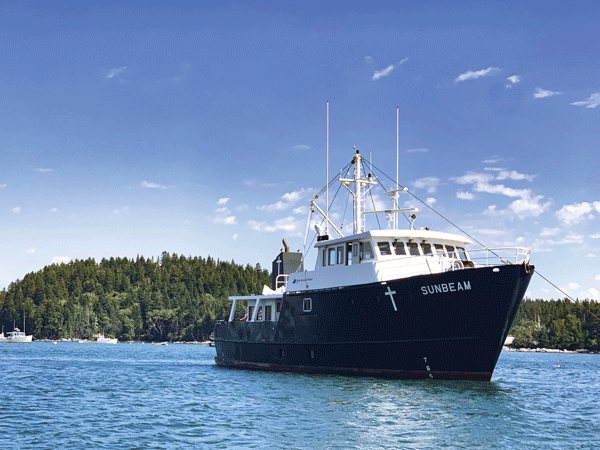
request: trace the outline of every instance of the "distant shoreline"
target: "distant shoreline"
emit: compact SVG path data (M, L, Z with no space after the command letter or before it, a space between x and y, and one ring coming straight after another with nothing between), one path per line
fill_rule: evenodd
M596 351L586 350L582 349L574 350L548 349L549 348L514 348L506 346L502 346L502 351L518 352L529 352L550 353L554 353L577 354L600 354L600 352Z

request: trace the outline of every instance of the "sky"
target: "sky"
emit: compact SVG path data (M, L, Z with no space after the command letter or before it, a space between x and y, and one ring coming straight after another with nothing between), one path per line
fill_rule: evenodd
M285 2L111 1L7 1L0 3L0 289L45 266L80 259L158 257L163 252L223 260L270 269L285 237L293 251L303 249L309 200L326 184L327 105L329 101L329 155L331 176L350 161L354 146L394 179L396 166L396 107L399 115L399 183L488 247L523 246L531 249L531 262L542 275L575 299L600 299L600 2L494 1ZM528 298L563 299L564 295L538 275L530 283ZM426 208L420 208L415 226L457 232ZM412 206L408 195L402 204Z

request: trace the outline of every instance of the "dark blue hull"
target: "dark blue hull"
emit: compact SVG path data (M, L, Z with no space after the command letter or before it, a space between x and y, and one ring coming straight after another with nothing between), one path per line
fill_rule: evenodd
M215 325L216 364L224 366L269 370L366 375L400 378L429 378L490 380L508 332L533 273L533 267L525 265L508 265L495 267L474 268L451 272L418 276L392 281L332 289L285 293L278 322L220 322ZM303 301L312 298L311 312L303 312Z

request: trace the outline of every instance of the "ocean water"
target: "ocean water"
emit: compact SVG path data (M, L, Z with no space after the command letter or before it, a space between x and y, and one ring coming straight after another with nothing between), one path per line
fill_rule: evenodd
M220 368L214 365L215 349L201 345L177 345L159 346L121 343L116 345L35 342L31 344L0 344L0 447L19 449L177 449L181 448L374 449L386 448L551 449L600 448L600 355L503 352L491 382L424 380L393 380L325 375L259 372Z

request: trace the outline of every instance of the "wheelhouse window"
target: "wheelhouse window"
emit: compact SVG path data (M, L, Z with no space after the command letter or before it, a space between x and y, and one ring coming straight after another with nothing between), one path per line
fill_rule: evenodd
M397 241L393 243L394 251L395 249L395 254L400 256L408 254L406 253L406 249L404 243L405 242L399 242Z
M451 258L455 258L458 256L455 254L455 250L454 246L447 245L446 248L448 255Z
M367 241L363 242L361 242L361 259L368 260L372 259L373 258L373 254L371 244L371 242Z
M310 312L312 309L312 299L310 298L304 298L303 301L303 311L306 312Z
M427 243L422 243L421 246L422 250L424 255L432 255L433 253L431 244Z
M336 251L335 247L332 247L328 249L328 264L331 265L335 265L336 263Z
M434 252L435 252L443 256L446 254L444 250L444 246L441 244L433 244Z
M466 254L465 249L461 247L457 247L456 249L461 260L466 261L468 260L468 258Z
M344 264L344 246L340 246L338 247L337 248L337 264Z
M378 242L378 246L380 254L383 256L392 255L391 250L389 242Z
M418 244L419 243L411 242L410 242L406 245L408 245L409 253L412 256L416 256L420 255Z

